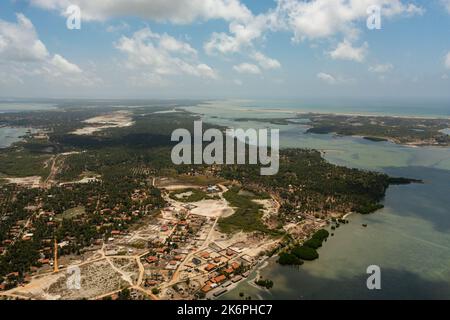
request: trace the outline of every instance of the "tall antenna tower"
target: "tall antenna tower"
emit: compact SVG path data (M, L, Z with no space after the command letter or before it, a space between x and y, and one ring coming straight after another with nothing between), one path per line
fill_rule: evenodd
M54 271L55 273L59 272L58 259L58 245L55 237L54 239Z

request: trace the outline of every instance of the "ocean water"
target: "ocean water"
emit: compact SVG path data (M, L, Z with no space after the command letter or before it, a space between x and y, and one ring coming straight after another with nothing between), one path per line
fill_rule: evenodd
M386 100L378 99L320 99L270 100L265 100L230 100L212 101L204 105L224 111L231 109L256 113L275 113L298 112L356 114L384 115L399 116L434 117L450 117L450 100L439 99L429 100L413 99L415 100L395 99Z
M282 126L258 122L233 122L235 117L264 118L286 116L286 110L244 108L231 102L226 109L221 102L219 106L207 105L189 109L203 114L204 121L241 128L279 128L281 133L281 147L312 148L321 150L328 161L339 165L383 172L396 176L422 179L425 183L402 186L392 186L388 189L384 202L385 208L371 215L351 215L350 224L340 227L319 252L321 258L313 262L307 262L299 268L279 266L273 259L259 273L265 278L273 279L275 286L270 291L259 289L245 281L234 290L221 297L239 299L239 293L243 292L255 299L450 299L450 211L450 148L424 147L419 148L402 146L387 142L373 142L353 137L336 137L332 135L305 135L306 126L302 124L293 124ZM378 265L381 269L382 290L367 290L366 281L369 275L365 272L370 265ZM431 114L418 114L411 110L404 110L405 115L420 116L431 116ZM446 116L443 110L440 116ZM364 229L363 224L369 225Z
M355 114L378 115L405 116L446 118L450 117L450 101L444 100L427 101L415 100L408 101L406 100L391 101L375 100L357 100L347 99L325 100L321 101L304 99L306 100L230 100L210 101L192 108L191 110L214 109L216 114L224 114L234 111L236 117L245 117L245 114L252 114L257 117L274 116L282 116L289 113L294 114L298 112L304 113L308 112L317 113L332 113Z

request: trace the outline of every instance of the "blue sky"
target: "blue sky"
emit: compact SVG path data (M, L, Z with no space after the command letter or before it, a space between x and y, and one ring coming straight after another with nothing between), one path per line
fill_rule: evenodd
M0 2L0 97L80 97L113 98L331 98L429 98L434 97L450 99L450 0L411 1L401 0L156 0L141 1L137 0L95 1L79 0L8 0ZM69 30L66 26L66 9L71 4L77 4L81 11L81 30ZM381 8L382 30L369 30L366 25L367 9L372 4Z

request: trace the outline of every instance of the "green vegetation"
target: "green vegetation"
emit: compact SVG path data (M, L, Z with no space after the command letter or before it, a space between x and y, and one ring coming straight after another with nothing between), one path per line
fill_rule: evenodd
M405 118L381 116L362 116L323 114L308 114L299 117L303 119L309 119L312 127L306 133L322 134L335 133L340 135L353 136L364 136L364 139L376 142L391 140L401 144L412 143L422 145L433 145L450 146L450 136L440 132L442 130L450 127L450 123L449 119L435 119Z
M286 125L290 124L289 120L284 118L270 118L266 119L262 118L237 118L233 120L237 122L258 122L269 123L275 125Z
M184 189L171 192L170 194L170 198L177 201L188 203L194 202L198 202L206 198L207 194L203 191L199 189L189 188L188 189Z
M282 235L281 231L271 230L261 220L263 207L252 200L274 197L280 202L281 208L277 223L282 226L287 222L297 218L299 214L325 215L329 212L353 212L370 213L381 207L379 203L390 183L407 183L401 178L390 179L387 175L336 166L325 161L317 151L293 149L283 150L280 155L280 170L278 175L268 177L260 175L259 166L244 165L222 166L207 166L173 165L170 154L173 143L170 138L172 131L179 128L193 129L193 122L198 116L185 112L169 114L153 114L155 110L165 109L163 105L155 109L143 107L131 110L135 125L131 127L110 129L96 133L91 136L79 136L71 134L73 130L84 127L83 121L92 117L118 110L102 104L99 108L83 108L75 101L70 104L76 107L62 106L63 111L0 114L0 123L31 126L48 130L49 141L35 141L31 139L0 152L0 179L8 175L21 177L35 175L45 177L49 175L51 164L43 165L55 153L76 151L80 153L58 157L56 181L61 182L76 181L88 173L99 177L99 181L84 184L72 183L61 185L56 184L48 189L29 189L8 184L2 185L0 192L0 241L6 250L0 257L0 280L13 271L20 275L8 280L8 285L16 285L35 266L39 267L40 252L46 258L51 258L51 243L55 237L58 242L65 241L70 244L60 249L60 255L80 253L87 246L93 245L110 236L112 231L126 232L131 226L165 205L160 190L152 186L152 177L169 177L203 186L220 182L226 182L245 187L232 186L223 196L236 209L234 214L219 221L219 226L223 232L260 232L276 236ZM316 251L327 238L322 230L302 246L280 255L279 264L303 264L302 259L315 259L318 255ZM189 203L209 197L203 191L192 189L191 194L182 200ZM28 220L32 222L33 237L25 242L19 236ZM126 291L121 293L124 299L129 295Z
M364 137L364 139L369 141L376 142L384 142L388 141L388 140L384 138L374 137Z
M124 289L118 293L118 300L131 300L131 294L130 290L126 288L127 289Z
M292 254L296 256L297 258L308 261L311 261L319 258L319 255L315 249L305 245L303 246L297 246L292 250Z
M317 249L321 247L323 243L330 235L328 231L323 229L317 231L314 235L301 246L297 245L289 252L284 252L279 255L278 263L282 265L299 265L303 264L303 260L310 261L320 258L318 253Z
M257 286L265 287L266 289L270 289L272 288L274 284L272 280L265 279L267 280L261 279L257 279L259 280L255 280L255 284L259 285Z
M317 239L311 239L307 241L303 244L306 246L317 250L318 248L322 247L322 241L321 241Z
M278 263L282 265L302 265L304 262L295 255L291 253L284 252L280 254L278 259Z
M246 232L259 231L266 233L277 234L277 232L269 229L261 222L262 213L261 212L262 206L253 201L254 199L252 196L240 193L241 189L238 187L234 186L224 193L224 198L230 203L231 207L236 208L236 210L234 214L230 216L219 220L219 226L222 232L228 233L242 230Z
M10 176L15 177L42 176L43 178L48 176L50 171L50 166L45 167L45 162L50 159L50 155L45 155L38 153L33 153L29 151L18 148L9 148L0 152L0 173Z
M322 242L325 240L329 237L329 232L327 230L323 229L319 230L312 236L312 239Z
M155 287L156 288L152 288L152 294L157 295L160 293L160 289Z
M56 218L61 221L65 219L70 220L71 220L77 217L85 214L85 210L84 206L80 206L73 208L65 211L60 215Z
M314 234L311 239L310 239L304 243L304 246L309 247L316 250L321 247L322 247L323 241L324 241L329 237L329 233L327 230L323 229L321 229Z
M280 168L278 174L270 177L260 175L259 168L255 166L236 165L223 167L220 175L229 180L237 180L243 185L269 193L277 195L281 203L281 213L286 216L295 215L300 212L312 214L326 214L330 211L345 213L353 211L364 213L376 211L379 207L379 203L383 198L389 185L389 177L383 174L342 167L331 164L324 160L318 151L297 149L280 150Z

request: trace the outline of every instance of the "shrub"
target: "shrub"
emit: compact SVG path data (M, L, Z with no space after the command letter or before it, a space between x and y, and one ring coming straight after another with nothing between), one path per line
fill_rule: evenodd
M282 265L302 265L303 263L303 261L293 254L289 253L281 253L279 256L278 263Z
M311 261L316 259L320 256L319 255L316 250L307 246L298 246L292 250L292 254L293 254L300 259L308 261Z

